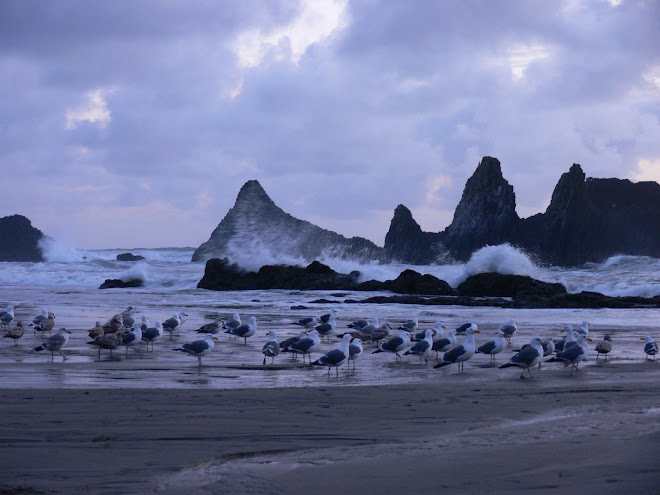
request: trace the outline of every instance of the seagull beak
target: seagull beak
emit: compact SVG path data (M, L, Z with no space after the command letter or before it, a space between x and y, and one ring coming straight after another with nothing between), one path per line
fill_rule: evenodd
M478 330L475 330L475 333L481 333L480 330L476 329Z
M585 339L590 342L592 342L594 341L590 338Z
M640 340L647 340L643 337L641 337Z

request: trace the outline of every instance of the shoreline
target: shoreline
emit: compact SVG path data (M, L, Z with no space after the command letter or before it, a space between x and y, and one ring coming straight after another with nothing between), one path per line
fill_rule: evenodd
M446 374L426 383L370 386L329 386L238 389L0 389L0 410L6 426L0 434L0 461L10 468L0 475L0 493L240 493L366 493L437 493L441 490L466 493L505 493L526 489L538 493L652 493L660 482L660 468L657 464L660 442L657 372L647 373L634 366L617 370L615 381L598 372L586 372L578 377L551 376L522 381L514 373L492 381L475 381L464 375Z

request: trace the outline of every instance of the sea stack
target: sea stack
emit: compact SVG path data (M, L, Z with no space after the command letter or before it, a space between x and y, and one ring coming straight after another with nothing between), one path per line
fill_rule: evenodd
M42 262L44 259L39 243L45 236L40 230L32 226L31 221L24 216L18 214L0 218L0 261L5 262Z
M350 239L328 230L323 229L306 221L298 219L285 212L275 204L256 180L250 180L243 185L239 192L235 203L212 233L208 241L199 246L193 255L192 261L205 261L211 258L219 258L241 256L259 256L261 250L267 250L267 256L274 258L295 258L309 262L325 256L367 262L374 260L383 260L387 258L385 251L367 239L356 237Z

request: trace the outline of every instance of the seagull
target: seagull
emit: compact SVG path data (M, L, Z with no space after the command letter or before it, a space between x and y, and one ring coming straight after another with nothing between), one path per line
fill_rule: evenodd
M357 338L352 338L349 345L349 370L350 368L350 362L353 362L353 369L355 372L355 362L362 353L363 352L363 348L361 339Z
M575 331L579 334L583 335L588 336L589 332L589 322L587 321L582 321L580 327Z
M366 334L370 334L378 328L380 327L380 323L379 318L376 318L368 320L368 323L359 329L362 332Z
M571 369L570 376L575 371L582 372L579 368L579 362L585 359L588 349L587 339L584 335L580 335L577 339L577 341L571 345L565 345L563 350L556 353L556 356L546 361L547 362L563 362L565 367L571 364Z
M530 369L541 361L543 354L542 339L539 337L534 337L528 346L525 346L509 360L509 362L500 366L500 368L506 368L515 366L523 369L519 379L525 379L524 374L526 370L531 378L532 376Z
M162 337L163 333L163 329L162 324L160 320L156 320L154 326L155 327L150 327L142 331L142 340L147 343L147 351L149 348L149 343L151 343L151 348L153 352L154 348L154 342Z
M411 333L417 330L418 326L418 318L414 318L412 319L407 321L400 325L398 329L407 331Z
M494 364L496 354L499 354L504 349L505 345L505 339L504 332L500 330L496 335L496 340L488 342L478 347L475 353L481 353L485 354L490 355L491 364Z
M148 316L145 314L143 314L141 318L141 330L143 331L150 327L151 325Z
M330 374L330 370L333 366L336 370L336 376L339 376L338 367L349 360L349 348L351 337L349 334L345 334L340 343L338 348L330 351L317 360L311 363L313 365L328 366L328 375Z
M310 356L310 365L311 363L311 358L310 354L320 346L320 340L318 332L316 330L312 330L307 337L302 338L288 347L288 348L282 352L291 352L303 355L303 363L305 360L305 355Z
M420 360L420 365L423 358L428 364L428 360L427 356L428 352L432 350L433 342L433 337L436 332L432 329L426 329L425 332L425 336L423 340L418 341L408 350L403 355L414 355L419 356Z
M219 333L219 332L222 327L222 322L220 318L216 318L213 322L206 324L202 326L195 331L198 333L215 334Z
M369 320L365 319L360 319L346 325L350 328L357 329L359 330L369 324Z
M133 347L142 341L142 327L140 323L135 322L132 329L128 332L121 334L121 344L126 346L126 355L128 355L128 351L129 347Z
M224 322L222 328L226 330L232 330L241 326L242 324L241 319L238 313L234 313L231 318L228 322ZM224 332L227 333L232 333L230 332Z
M320 318L320 322L323 323L328 323L331 317L335 318L337 313L336 309L332 309L330 312L330 313L322 315Z
M39 325L35 326L35 333L38 331L42 333L42 335L47 332L51 333L54 327L55 323L55 315L50 311L47 318L39 323Z
M596 345L595 349L593 349L597 351L597 361L600 355L600 354L604 354L605 360L608 354L612 349L612 340L609 335L605 335L602 341Z
M63 357L63 361L67 359L63 354L62 349L66 344L71 333L70 331L64 328L60 328L57 334L51 336L40 346L33 349L37 351L47 350L51 352L51 361L55 360L54 359L54 352L58 351L61 355Z
M17 345L19 340L24 334L24 329L22 321L18 321L14 328L8 328L6 334L2 338L10 338L14 340L15 345Z
M447 352L452 349L456 346L456 330L450 329L447 333L447 337L442 338L437 341L433 343L432 350L436 352L436 358L439 352Z
M41 313L35 317L30 325L31 326L37 326L44 320L48 317L48 313L47 308L42 308Z
M319 318L318 316L315 316L311 317L304 318L292 323L296 325L302 326L308 330L314 328L319 322Z
M131 329L136 320L133 316L137 310L134 307L130 306L124 312L120 313L122 320L122 328Z
M243 337L245 346L247 342L247 338L252 336L256 331L257 327L256 316L250 316L248 325L242 325L234 329L226 330L225 333L228 333L237 337Z
M271 365L274 361L274 358L280 354L280 345L277 340L277 334L276 330L270 330L269 335L269 339L263 347L262 350L263 356L264 354L263 365L267 364L266 363L266 358L271 356Z
M465 335L465 333L467 330L467 329L471 327L472 323L466 323L456 328L455 333L457 335Z
M170 341L172 338L172 336L175 331L179 334L179 329L183 322L183 316L186 316L186 313L181 312L177 313L174 313L172 317L166 320L162 324L164 331L168 331L170 334Z
M380 347L371 353L373 354L383 352L395 353L395 362L401 357L399 353L405 350L410 347L411 341L409 332L404 330L400 334L399 336L392 338L380 345Z
M511 339L516 332L517 330L517 322L513 319L511 319L508 324L503 326L500 330L504 333L504 336L507 340L508 344L511 344Z
M330 335L336 326L336 321L334 315L330 315L328 321L319 325L315 327L316 330L322 338Z
M445 336L444 335L444 330L446 327L439 322L434 323L433 331L434 329L433 340L434 342ZM425 339L425 330L415 334L412 339L414 341L419 341Z
M438 368L455 363L458 365L458 373L463 373L464 362L470 359L475 353L474 333L480 333L476 324L471 324L471 327L465 331L466 337L463 343L446 352L443 357L443 361L435 365L434 368Z
M653 337L648 336L640 338L646 342L644 347L644 351L646 355L645 359L648 359L648 356L653 356L654 360L656 360L656 356L659 351L659 347L657 343L653 341Z
M121 344L122 336L120 333L109 333L97 337L93 340L86 343L98 346L98 356L100 359L101 353L101 349L106 349L110 351L110 357L113 357L112 351L118 347Z
M543 339L542 344L543 345L544 357L551 355L555 353L555 344L553 340L551 339ZM540 362L539 365L540 367Z
M300 332L298 336L294 336L290 337L279 343L280 349L281 351L285 351L294 343L306 337L307 335L306 331L303 329L304 330L300 330ZM295 353L293 356L295 357Z
M104 334L105 333L103 327L98 320L95 323L95 327L89 330L88 335L90 338L94 339Z
M115 315L103 325L104 333L115 333L120 330L123 326L123 316L120 314Z
M0 323L1 325L6 327L7 326L13 321L14 317L14 308L12 305L8 305L6 311L0 312Z
M566 332L566 337L563 339L555 343L555 348L556 352L563 351L567 343L575 342L576 337L576 333L573 329L572 325L565 325L561 332Z
M198 340L188 343L183 344L180 348L172 349L175 351L180 351L197 357L198 361L198 366L201 367L202 363L201 357L212 351L214 347L214 337L210 334L206 334L202 340Z

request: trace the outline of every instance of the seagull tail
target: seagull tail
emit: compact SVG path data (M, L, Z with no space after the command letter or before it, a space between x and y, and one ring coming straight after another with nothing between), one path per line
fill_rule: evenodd
M379 348L380 349L377 349L371 353L374 354L384 352L383 350Z
M320 360L317 360L313 362L312 361L311 365L323 366L325 364L321 363L320 364Z
M43 344L42 346L37 346L39 347L34 348L34 351L40 351L44 350Z
M453 363L442 361L444 362L437 363L439 364L434 365L434 368L440 368L451 364Z
M509 363L507 363L505 364L504 364L498 367L501 368L499 369L506 368L510 367L515 366Z
M171 350L176 351L180 351L184 352L184 349L180 348L174 348Z
M562 360L557 358L558 357L554 357L550 359L545 361L546 362L562 362Z

